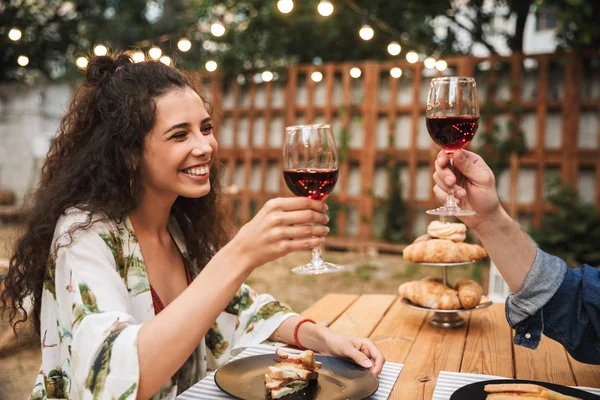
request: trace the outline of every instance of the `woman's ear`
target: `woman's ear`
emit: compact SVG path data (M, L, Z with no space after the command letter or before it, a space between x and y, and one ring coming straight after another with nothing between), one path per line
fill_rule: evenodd
M125 162L126 166L129 171L133 172L137 170L139 166L139 162L137 159L137 157L132 156Z

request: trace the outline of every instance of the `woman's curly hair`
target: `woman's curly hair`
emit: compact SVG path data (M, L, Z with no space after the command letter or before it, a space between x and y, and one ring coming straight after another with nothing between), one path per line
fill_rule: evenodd
M0 308L13 326L30 318L23 301L30 296L33 303L33 324L39 335L41 300L46 267L57 220L69 207L77 207L90 213L88 224L73 229L86 229L91 224L91 216L100 214L117 221L123 220L139 203L143 194L138 172L132 165L142 159L145 137L155 123L155 98L171 90L190 87L198 92L190 80L176 68L152 61L133 63L128 54L94 57L87 66L85 80L73 98L68 111L61 122L58 134L52 142L43 168L39 187L33 195L27 213L25 229L10 260L9 271L3 281L4 289L0 297ZM223 213L218 202L219 186L218 165L210 173L211 192L202 198L177 198L171 210L183 230L190 255L201 269L213 254L225 244L227 237L223 222Z

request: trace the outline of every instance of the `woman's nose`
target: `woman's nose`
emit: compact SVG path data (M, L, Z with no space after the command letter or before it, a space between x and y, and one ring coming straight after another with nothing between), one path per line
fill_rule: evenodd
M193 142L192 155L197 156L205 156L209 157L213 154L213 149L210 138L201 134L199 134Z

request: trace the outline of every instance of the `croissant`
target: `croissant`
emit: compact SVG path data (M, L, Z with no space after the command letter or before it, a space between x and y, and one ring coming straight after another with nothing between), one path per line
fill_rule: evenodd
M412 281L404 283L398 289L400 296L405 298L416 304L429 308L443 310L451 310L460 309L461 307L457 291L436 280L427 278L419 281Z
M480 285L476 282L472 280L460 280L455 283L455 288L458 292L458 296L461 304L465 309L474 308L480 303L483 291Z
M409 261L416 262L449 263L473 261L487 256L486 251L479 245L460 242L457 243L450 240L438 239L432 239L430 240L425 240L410 244L404 249L403 254L404 258Z

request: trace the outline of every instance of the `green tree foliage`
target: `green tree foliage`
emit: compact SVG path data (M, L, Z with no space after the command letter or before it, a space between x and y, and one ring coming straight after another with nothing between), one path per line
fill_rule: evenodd
M399 243L404 243L408 241L407 228L408 223L407 216L407 206L402 197L402 186L400 180L400 168L398 163L392 163L388 169L389 173L389 195L385 207L385 225L382 237L385 241Z
M201 68L208 59L216 59L225 73L231 74L283 67L296 62L313 62L317 56L323 61L383 60L392 58L385 49L392 39L403 44L403 54L410 49L439 56L450 54L470 53L473 45L479 43L493 53L500 51L491 37L502 37L513 52L522 50L524 28L530 11L554 10L558 21L558 36L563 47L574 48L594 46L600 38L600 28L593 18L599 14L600 3L595 0L435 0L428 1L348 0L334 0L335 10L331 17L323 17L316 12L318 0L297 0L291 14L281 14L277 8L277 0L48 0L6 0L0 3L0 81L21 80L35 76L34 71L52 79L73 78L75 58L89 54L94 44L105 43L112 49L125 50L137 47L147 50L151 45L158 45L182 67L190 69ZM365 16L377 33L371 41L362 41L357 33ZM220 39L210 35L210 25L220 18L228 29ZM192 49L185 54L177 51L177 40L187 36L192 42ZM8 39L7 33L13 26L23 31L23 37L16 43ZM31 60L26 68L19 67L15 61L21 53ZM515 28L507 29L509 21L515 21ZM457 36L467 37L466 41L457 41Z
M583 203L575 189L562 183L557 177L548 181L548 194L547 201L556 209L552 213L545 215L539 228L530 230L531 235L541 249L562 258L571 266L578 266L584 263L594 266L600 266L600 224L600 212L591 204Z

